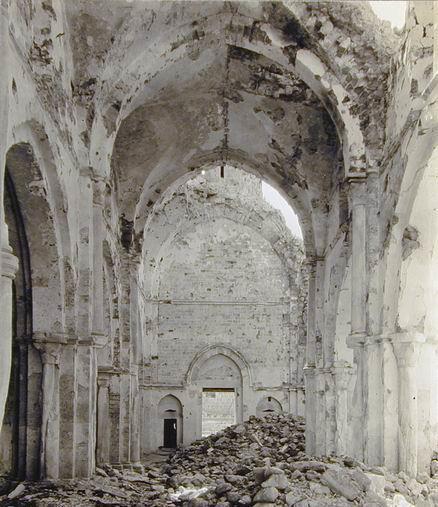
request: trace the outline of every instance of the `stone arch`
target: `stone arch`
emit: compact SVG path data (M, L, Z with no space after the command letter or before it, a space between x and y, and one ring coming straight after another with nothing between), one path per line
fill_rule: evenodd
M55 348L73 334L75 328L74 307L74 274L72 266L66 208L48 140L42 128L34 122L27 122L13 130L14 143L6 153L6 166L5 170L6 192L5 200L10 208L6 215L18 231L18 253L21 258L19 279L24 283L23 290L26 295L26 304L20 307L21 318L25 323L15 336L16 341L13 378L21 380L11 385L12 391L19 391L20 402L14 409L18 427L26 427L26 432L18 431L16 444L19 449L19 458L15 465L17 477L36 478L40 476L56 477L58 473L57 450L59 443L58 428L49 423L49 411L59 411L59 397L57 381L50 388L46 384L48 380L43 374L42 360L47 361L49 356L58 358Z
M296 214L298 218L303 236L303 240L307 257L314 255L316 250L321 250L322 245L315 234L318 211L314 210L313 214L304 196L299 192L290 189L290 194L286 194L276 181L268 178L264 175L262 166L250 164L237 158L228 157L228 164L231 169L235 169L254 175L277 189L280 193L288 202ZM168 189L169 194L172 193L180 186L190 179L201 174L201 171L207 171L222 165L217 153L212 153L197 161L193 160L187 165L191 167L190 173L185 172L184 168L179 169L175 168L175 172L181 172L178 178L170 180L165 185ZM151 203L158 204L160 196L152 196L144 192L140 198L136 215L135 230L142 234L152 217L148 211L151 207ZM147 181L144 188L148 187Z
M271 396L267 396L261 399L260 399L257 405L256 409L256 413L257 417L264 417L270 414L276 413L277 414L282 414L283 410L281 403L275 398Z
M169 394L160 399L157 408L157 412L161 425L163 433L163 447L168 447L166 444L166 428L173 425L175 420L176 425L175 432L175 440L176 446L181 445L183 440L183 407L179 399L175 395Z
M207 361L216 356L222 356L226 358L236 365L240 372L242 377L242 382L252 387L251 371L250 366L244 358L243 355L233 349L227 345L212 345L198 352L190 364L186 377L186 384L192 384L198 380L203 366Z
M40 198L45 200L46 213L51 217L52 238L49 243L54 244L58 253L59 265L58 269L62 317L61 321L62 325L60 332L69 335L74 334L76 325L75 321L74 298L76 274L74 268L74 258L71 246L70 229L67 215L68 205L65 189L58 173L57 163L51 147L51 142L43 126L34 119L20 124L14 127L12 135L15 144L11 147L9 151L16 146L21 146L32 151L31 156L35 170L35 182L27 181L27 184L35 196L40 192ZM10 165L6 158L6 166ZM13 180L15 175L11 174ZM30 174L24 177L29 178Z
M242 34L233 34L231 43L271 59L278 65L283 66L297 75L313 90L334 120L338 128L339 138L343 140L345 170L352 173L363 172L366 166L364 143L359 121L352 113L346 104L351 102L348 94L336 78L317 55L308 49L302 49L297 52L294 64L289 61L284 52L284 47L278 42L282 39L275 38L277 46L271 47L260 41L250 41ZM324 248L318 243L324 235L312 230L311 225L315 225L315 210L311 210L305 198L290 185L288 190L293 194L287 196L291 204L295 207L303 226L306 248L310 254L312 249L322 253ZM156 197L155 193L158 176L152 175L146 182L140 182L138 186L144 189L136 204L136 212L132 208L125 218L135 223L136 234L141 234L143 230L143 221ZM218 153L202 155L202 160L197 160L194 156L180 167L172 167L167 178L161 178L159 183L160 189L167 188L179 176L193 170L197 170L201 164L206 163L205 157L218 157ZM147 97L141 95L147 92L148 87L138 87L127 94L129 98L119 109L117 124L113 127L118 130L121 124ZM191 41L186 44L178 44L178 50L169 57L169 65L175 64L180 58L184 58L189 53ZM154 63L149 62L143 74L138 70L144 63L135 59L136 72L140 72L139 79L146 79L149 74L153 74L150 66ZM233 159L233 164L244 163L240 153L230 153L229 160ZM107 105L108 109L113 109L113 96ZM163 72L166 67L161 61L159 72ZM125 87L118 83L124 91L130 86ZM252 166L250 162L246 160L246 166ZM281 188L277 183L275 183L276 188ZM261 174L265 171L262 165ZM200 45L206 44L204 40Z

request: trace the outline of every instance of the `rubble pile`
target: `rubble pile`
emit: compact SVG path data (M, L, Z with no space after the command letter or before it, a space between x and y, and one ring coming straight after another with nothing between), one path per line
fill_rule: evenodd
M268 507L276 505L300 507L312 507L358 505L369 507L390 506L394 507L425 506L438 507L438 478L421 477L417 480L409 478L403 473L393 474L380 467L370 468L348 457L311 458L304 454L304 419L283 415L270 415L262 419L251 417L247 422L227 428L221 432L200 440L170 456L164 465L147 466L144 471L120 470L107 466L97 470L97 474L93 479L19 484L8 495L0 496L0 505L11 506L114 506L162 507L166 506L201 507L217 506L222 507L245 506Z

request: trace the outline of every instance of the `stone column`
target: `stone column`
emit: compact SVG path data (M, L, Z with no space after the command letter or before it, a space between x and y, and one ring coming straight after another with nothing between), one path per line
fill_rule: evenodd
M139 299L138 276L140 264L140 257L137 255L130 259L130 276L131 280L130 295L130 339L131 345L130 349L131 397L130 424L130 461L138 466L140 461L140 403L139 380L139 365L142 361L142 346L141 342L142 336L139 320Z
M367 302L367 337L364 350L366 395L365 422L365 440L364 457L367 464L372 465L383 465L383 415L386 410L383 405L384 387L384 372L383 349L381 331L381 316L383 296L383 287L381 274L382 264L381 256L382 244L379 216L375 211L379 208L380 185L379 168L370 162L367 171L367 222L366 226L367 234L367 289L368 293Z
M326 406L326 401L325 397L326 391L326 378L325 380L326 373L324 368L319 367L315 369L315 407L316 417L315 440L315 455L320 456L325 455L326 433L326 425L327 421L325 416Z
M350 207L352 211L352 217L351 232L352 236L351 305L351 334L347 340L347 345L354 350L354 360L356 367L356 382L354 390L351 414L353 436L353 456L360 460L364 460L364 426L366 389L364 385L364 346L367 328L366 315L367 272L366 237L367 220L366 205L366 178L358 178L350 180Z
M100 178L93 178L93 234L93 296L92 300L93 308L93 313L92 328L93 334L98 334L103 335L104 323L104 304L103 283L104 269L103 249L104 229L105 227L103 217L104 193L105 185L104 180Z
M40 351L42 363L42 381L41 385L42 395L42 410L41 433L40 460L40 474L41 478L54 479L59 479L59 464L60 460L59 451L59 385L59 357L61 346L59 342L53 341L49 341L51 338L35 336L34 341L34 345Z
M383 460L382 451L383 435L382 431L383 421L383 401L382 384L384 386L381 336L368 336L365 343L364 353L365 373L364 371L367 398L366 401L365 419L366 423L366 444L364 450L364 456L365 460L368 465L382 465Z
M314 288L313 345L315 372L314 378L315 378L313 401L314 406L313 423L315 437L314 444L314 454L318 455L322 455L326 453L326 428L328 423L326 405L326 371L324 367L323 341L324 319L324 277L325 259L317 256L314 260L314 268L315 272L314 279ZM310 339L310 332L308 337Z
M18 269L18 259L12 254L12 250L8 244L8 234L6 224L3 224L2 233L4 245L0 253L0 267L1 271L0 284L0 306L1 310L0 331L0 429L3 422L4 413L8 390L10 377L12 357L12 282Z
M93 204L93 190L92 171L90 167L82 167L80 173L79 183L81 204L79 216L78 267L77 306L77 330L78 338L75 361L75 385L76 399L75 422L75 477L88 477L93 473L94 451L95 407L93 403L93 393L96 383L94 360L94 355L92 334L94 318L93 311L95 307L93 278L94 263Z
M110 380L109 401L109 419L108 423L110 427L111 436L110 459L111 464L121 466L120 447L120 410L120 371L115 370Z
M75 367L76 371L76 388L77 398L75 422L76 445L75 452L75 475L79 477L88 477L93 474L95 465L97 386L97 372L96 347L105 346L106 338L103 333L103 258L102 241L104 228L103 217L103 195L104 181L93 174L92 167L83 167L80 174L81 199L80 222L80 234L78 254L79 275L78 292L79 299L78 310L78 338Z
M388 469L394 472L398 472L398 373L398 368L393 345L390 336L382 336L381 350L382 348L383 384L384 388L382 394L382 428L383 438L382 447L383 465Z
M95 451L94 440L96 407L92 400L95 399L94 391L96 387L95 376L96 369L95 352L92 341L86 342L83 340L77 343L76 356L76 388L77 396L75 426L76 443L75 454L75 477L90 477L94 470L94 455Z
M332 372L334 380L336 396L335 400L336 418L335 449L335 453L339 455L348 454L350 453L349 447L350 429L348 417L348 411L349 405L348 400L349 394L348 389L351 381L352 373L352 369L349 363L345 361L340 362L336 362L332 368Z
M129 464L131 460L130 452L131 436L130 414L132 405L131 392L131 376L129 372L125 371L120 376L120 413L119 415L120 419L119 428L120 432L119 441L119 445L120 459L122 464Z
M316 262L312 260L308 262L309 268L307 321L306 364L304 368L306 401L305 407L306 429L306 453L314 456L316 448L316 380L315 376L316 358L316 340L315 317L316 307L315 303L316 289Z
M351 313L351 334L354 336L365 336L367 329L366 324L366 304L367 282L367 259L366 250L367 246L366 239L367 215L366 211L367 199L366 190L367 190L365 178L350 181L350 205L352 212L352 224L351 228L352 238L352 268L351 272L352 290Z
M97 404L97 442L96 459L98 465L110 463L111 428L110 419L110 372L104 369L99 369L97 381L98 385Z
M399 433L398 437L399 447L399 470L405 472L412 477L416 477L418 469L417 465L418 455L418 418L417 399L418 395L417 390L417 367L419 351L421 344L425 342L425 337L418 333L412 332L393 335L393 344L397 360L398 368L399 396L398 412L399 418Z
M334 455L336 452L335 448L336 436L336 403L337 395L333 367L324 367L325 387L324 395L325 415L326 413L325 422L325 446L323 450L325 455Z
M67 336L65 342L62 346L60 356L60 376L59 381L60 403L60 453L61 457L59 471L60 478L70 479L75 477L75 463L76 433L75 429L77 394L76 385L76 369L75 364L77 352L76 349L76 338Z
M138 373L138 366L131 366L131 395L132 399L131 412L131 440L130 459L133 464L138 465L140 464L140 397Z

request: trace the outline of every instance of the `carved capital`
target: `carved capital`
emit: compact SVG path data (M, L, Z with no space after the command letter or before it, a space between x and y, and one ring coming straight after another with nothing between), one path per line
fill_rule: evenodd
M364 345L368 348L372 347L373 346L377 346L381 344L384 340L384 337L381 335L368 335L365 337L365 341Z
M54 365L58 365L59 361L62 344L58 342L59 343L44 341L34 341L34 345L40 352L43 365L47 365L49 364Z
M315 365L316 364L308 363L304 366L303 371L303 372L306 378L316 377L315 376L316 372L316 368Z
M418 356L421 346L425 341L425 338L423 334L416 332L408 332L404 333L399 333L392 335L392 341L398 365L403 368L414 368L417 364Z
M92 341L93 346L97 348L102 348L106 346L109 340L109 338L106 334L102 333L92 333L91 339Z
M104 388L108 388L110 387L111 373L105 372L103 372L99 370L98 374L97 379L98 386Z
M346 341L347 345L348 348L355 349L359 349L363 347L366 341L367 337L366 335L361 333L356 333L358 334L353 334L348 336Z

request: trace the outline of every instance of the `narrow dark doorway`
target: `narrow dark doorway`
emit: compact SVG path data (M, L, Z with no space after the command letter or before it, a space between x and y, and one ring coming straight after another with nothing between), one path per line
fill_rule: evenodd
M177 419L164 419L164 439L163 446L166 448L177 448Z

